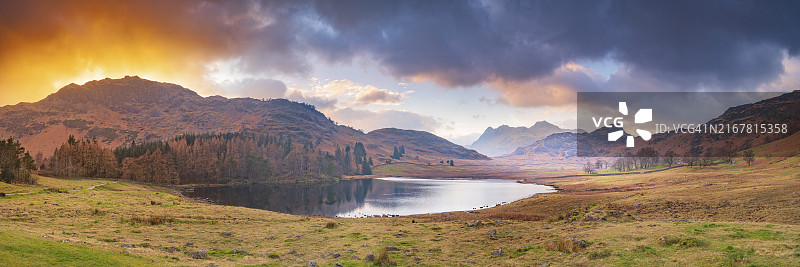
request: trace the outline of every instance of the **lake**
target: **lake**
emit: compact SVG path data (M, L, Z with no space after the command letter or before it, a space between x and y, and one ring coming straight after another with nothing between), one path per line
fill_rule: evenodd
M374 178L366 179L343 180L335 183L319 184L300 183L295 184L232 186L196 188L183 193L189 197L207 199L216 204L247 207L299 215L313 215L335 217L361 217L377 215L406 215L473 210L504 204L532 196L539 193L556 192L553 187L534 184L523 184L507 180L481 179L421 179L399 178Z

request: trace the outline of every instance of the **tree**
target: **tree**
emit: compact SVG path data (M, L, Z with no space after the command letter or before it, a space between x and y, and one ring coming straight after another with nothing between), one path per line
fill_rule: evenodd
M674 151L670 150L664 154L664 160L666 164L670 167L675 163L675 159L677 156L677 155Z
M743 158L750 166L755 159L754 151L748 150L743 152Z
M450 160L449 164L451 165L449 166L454 166L454 161L452 160Z
M684 153L684 162L685 162L691 167L695 166L698 162L702 150L703 150L702 146L698 146L700 147L694 147Z
M638 167L644 169L650 168L651 167L658 163L658 158L659 156L657 151L652 147L644 147L638 151L636 155L638 162Z
M37 167L29 152L17 141L10 137L6 140L0 140L0 181L8 183L13 183L36 184L36 177L31 175L32 171L37 169Z
M362 174L367 175L371 175L372 173L372 171L370 165L367 161L363 161L362 164Z
M604 162L602 160L598 158L595 164L595 169L602 169Z
M622 158L616 158L616 159L613 164L613 168L620 172L625 170L625 160Z
M716 155L720 158L721 158L723 162L728 163L732 163L734 158L738 156L738 154L736 150L729 144L725 144L727 145L723 146L716 150Z
M77 140L73 137L70 138L56 150L50 160L48 171L53 175L74 178L79 177L102 178L117 177L118 173L118 161L115 157L115 154L108 148L101 145L95 140Z
M402 153L400 153L400 151L397 146L394 146L394 150L393 154L391 158L399 160L400 158L401 156L402 158Z
M583 166L583 170L586 174L590 174L594 172L593 168L592 170L593 164L591 162L587 161L585 165Z
M405 155L406 152L405 151L404 145L401 145L401 146L399 150L401 156Z
M245 173L247 178L254 179L261 179L270 177L270 173L269 160L262 156L256 155L247 155L245 158Z
M709 147L703 155L701 161L701 166L705 167L706 166L710 166L716 158L717 154L718 155L714 148L710 147Z

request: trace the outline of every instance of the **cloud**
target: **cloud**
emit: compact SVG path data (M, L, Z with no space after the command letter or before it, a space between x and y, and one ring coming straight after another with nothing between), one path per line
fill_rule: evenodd
M343 108L332 112L330 116L336 121L345 122L350 126L368 132L376 129L385 128L394 128L418 130L424 131L433 132L443 124L437 119L433 117L407 111L391 110L386 109L375 111L347 108Z
M415 91L409 90L400 93L376 87L372 85L365 85L357 83L347 79L335 80L324 80L312 79L312 83L310 84L310 88L303 88L296 86L292 89L307 97L314 97L328 99L337 99L336 103L341 107L350 107L372 105L398 105L403 104L402 99Z
M260 99L262 98L266 99L273 98L282 98L286 95L287 89L286 85L281 81L270 79L245 79L235 82L225 83L221 84L224 90L233 95L239 97L248 97Z
M290 100L299 102L306 103L313 105L318 109L323 110L331 110L335 108L338 101L334 98L330 98L315 96L308 96L303 94L302 91L298 90L296 88L286 93L286 98Z
M364 91L360 92L356 97L356 102L364 104L374 104L393 105L397 105L402 104L401 97L402 99L403 95L399 93L391 92L385 89L370 89L372 90Z
M309 76L317 64L349 64L358 59L367 59L377 64L384 73L404 81L430 81L445 87L489 85L501 92L505 102L522 107L563 103L572 90L592 85L559 70L572 62L608 59L620 65L623 72L609 83L625 86L664 88L671 90L753 90L781 79L787 72L786 59L794 60L800 51L800 17L795 14L800 8L800 2L794 1L500 1L150 1L32 1L5 2L0 16L0 88L13 88L18 99L35 100L52 91L53 84L131 74L162 81L175 82L199 91L213 92L214 82L201 79L209 71L204 67L210 62L240 58L237 68L256 77Z
M504 104L520 107L562 106L576 103L576 92L581 91L600 91L604 85L604 79L597 73L580 65L572 63L569 63L557 69L551 74L537 79L533 79L525 81L519 81L499 79L494 80L490 84L495 88L501 92L501 97L494 102ZM490 100L481 98L480 100L491 104Z

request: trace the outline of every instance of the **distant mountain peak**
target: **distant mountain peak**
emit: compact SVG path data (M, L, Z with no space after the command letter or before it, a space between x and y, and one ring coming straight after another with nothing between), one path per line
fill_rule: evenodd
M557 133L570 131L561 128L544 120L542 120L529 127L519 126L521 127L513 127L506 125L501 125L496 128L488 127L484 132L469 148L474 149L483 154L491 156L499 156L514 152L516 148L529 145L552 134Z
M546 121L547 120L541 120L543 121L539 121L535 122L533 126L531 126L531 128L544 127L559 127L551 123Z

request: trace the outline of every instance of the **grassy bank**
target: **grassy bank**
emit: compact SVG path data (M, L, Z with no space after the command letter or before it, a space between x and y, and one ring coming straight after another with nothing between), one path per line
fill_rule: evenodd
M559 186L563 192L543 195L486 210L406 217L349 219L297 216L247 208L210 205L177 196L169 189L147 185L97 180L66 180L41 177L37 186L0 185L1 192L27 192L31 194L0 197L0 256L6 265L184 265L194 266L219 265L307 265L310 260L321 266L361 266L392 262L399 265L540 265L665 265L669 266L702 265L722 266L765 265L797 266L800 261L799 189L798 160L785 161L748 167L726 165L713 170L682 168L649 174L548 180L540 182ZM193 259L189 253L202 249L209 255L204 259ZM368 254L374 254L375 262L363 261ZM100 184L106 184L90 190L85 189Z

